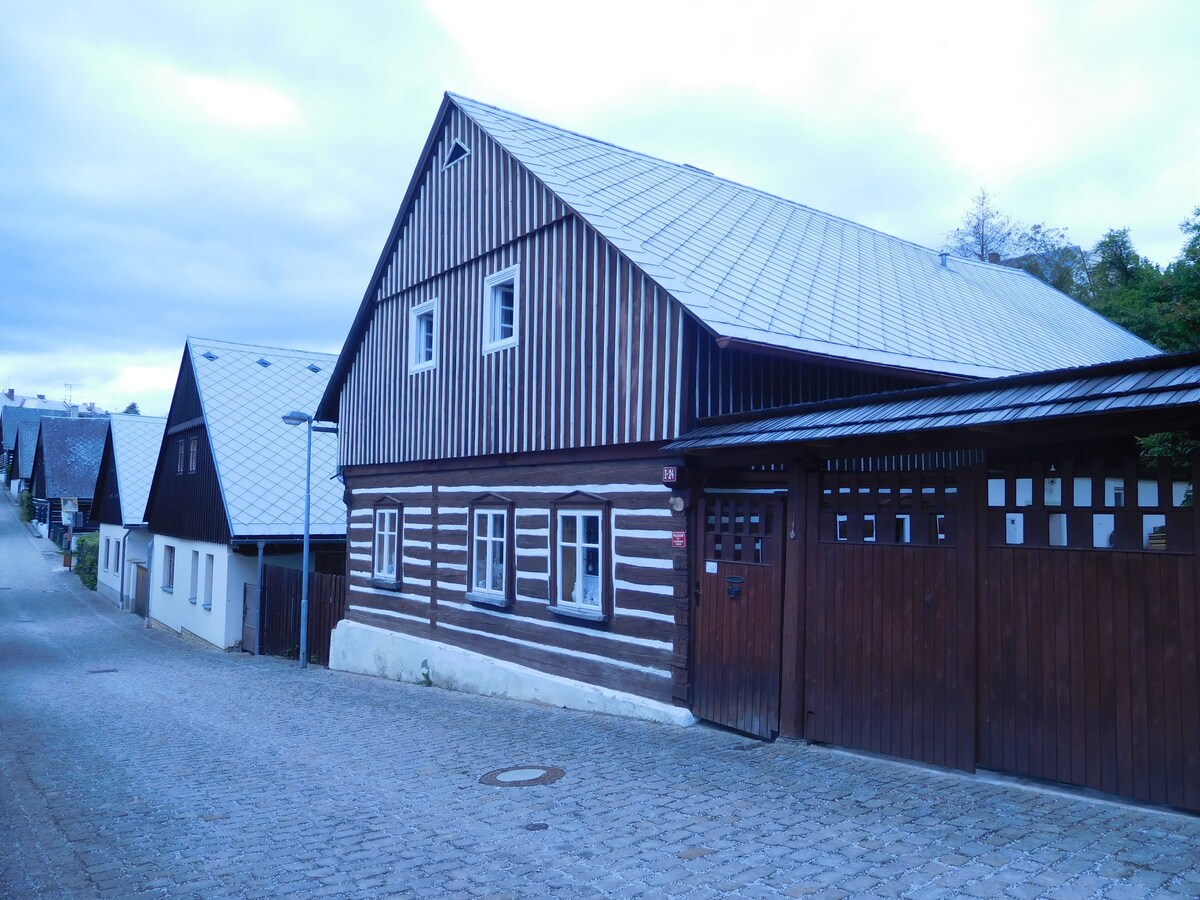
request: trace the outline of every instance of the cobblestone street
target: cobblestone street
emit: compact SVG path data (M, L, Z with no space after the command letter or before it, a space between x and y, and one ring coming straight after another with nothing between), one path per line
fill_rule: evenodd
M708 727L676 728L504 701L296 666L288 661L206 650L154 629L89 592L17 521L13 504L0 501L0 895L12 897L680 896L1147 897L1200 895L1200 819L980 778L966 777L789 742L763 744ZM523 765L561 766L566 775L554 783L525 787L484 785L479 778L492 770Z

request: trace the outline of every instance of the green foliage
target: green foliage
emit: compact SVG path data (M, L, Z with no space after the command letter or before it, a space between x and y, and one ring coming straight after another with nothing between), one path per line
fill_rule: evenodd
M1027 224L1011 218L996 206L992 196L982 187L973 199L959 227L948 234L944 249L957 256L987 261L993 259L1010 267L1022 269L1061 289L1067 290L1074 285L1074 272L1078 262L1079 250L1069 243L1065 229L1047 226L1043 223Z
M92 590L96 590L97 580L99 535L94 532L77 536L74 557L74 569L84 586Z
M1199 443L1186 434L1177 432L1160 432L1137 439L1141 459L1146 462L1160 464L1166 463L1178 467L1186 466Z
M1188 238L1178 258L1163 270L1138 254L1127 229L1113 229L1106 233L1089 255L1086 283L1075 293L1077 298L1111 320L1168 352L1188 351L1200 348L1200 206L1180 226Z
M123 414L132 415L140 415L140 410L136 402L132 402L127 405L123 411Z
M34 510L32 496L30 491L26 490L21 492L20 497L20 520L27 523L32 521L34 516Z

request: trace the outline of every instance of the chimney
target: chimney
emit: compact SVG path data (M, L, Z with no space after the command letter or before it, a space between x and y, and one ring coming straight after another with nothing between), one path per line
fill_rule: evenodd
M944 268L947 267L948 253L944 251L939 253L940 262L940 266Z
M43 394L37 394L36 396L38 400L43 401L45 401L47 395Z
M987 262L990 264L996 265L1000 263L1000 254L997 252L989 252L987 258Z
M4 393L8 400L13 401L15 400L15 389L10 387Z

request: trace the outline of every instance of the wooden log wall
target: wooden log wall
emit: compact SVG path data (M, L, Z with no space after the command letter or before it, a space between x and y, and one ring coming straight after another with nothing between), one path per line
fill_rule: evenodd
M348 619L450 644L554 674L662 700L687 702L686 664L688 609L686 550L672 548L672 532L685 530L684 518L668 508L669 490L661 484L662 460L468 469L416 474L347 475L350 500ZM608 573L613 591L613 614L609 622L597 623L556 615L550 611L551 503L579 490L611 502ZM472 500L495 494L512 501L515 518L515 600L507 610L474 603L468 599L469 509ZM396 591L372 582L373 509L377 503L402 502L402 583Z

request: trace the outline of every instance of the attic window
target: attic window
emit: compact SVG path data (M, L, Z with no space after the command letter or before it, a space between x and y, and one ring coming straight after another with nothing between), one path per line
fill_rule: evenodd
M310 363L306 368L310 371L314 373L318 373L322 370L319 366Z
M219 358L210 350L202 354L202 357L213 362Z
M447 155L446 160L442 167L444 171L471 153L470 149L460 141L455 139Z
M260 358L257 360L257 364L265 368L270 366L272 364L264 358Z

